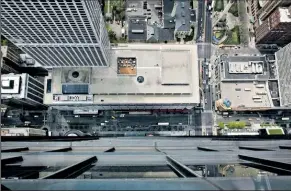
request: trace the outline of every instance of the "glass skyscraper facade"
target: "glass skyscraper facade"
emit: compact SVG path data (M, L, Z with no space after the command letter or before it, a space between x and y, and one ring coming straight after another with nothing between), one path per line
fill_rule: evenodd
M13 0L1 0L2 9L1 13L2 29L1 33L8 39L46 68L55 67L78 66L109 66L108 59L110 55L110 44L103 17L100 4L97 0L21 0L17 1Z

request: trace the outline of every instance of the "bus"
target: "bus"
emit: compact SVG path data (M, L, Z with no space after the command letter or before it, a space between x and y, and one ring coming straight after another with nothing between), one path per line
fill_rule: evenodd
M149 115L153 113L150 111L132 111L128 113L130 114L128 115Z
M169 126L169 123L167 122L161 122L157 124L160 126Z

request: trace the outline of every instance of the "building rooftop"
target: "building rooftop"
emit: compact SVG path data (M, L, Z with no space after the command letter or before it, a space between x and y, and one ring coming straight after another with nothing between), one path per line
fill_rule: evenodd
M270 60L265 56L231 56L222 55L220 58L221 63L219 71L217 74L220 75L220 84L218 87L219 94L218 99L226 99L230 101L232 109L257 108L268 108L280 105L279 101L278 78L275 65L274 60Z
M134 17L130 17L128 20L128 39L131 40L147 40L147 24L146 17L142 16L136 16Z
M197 49L195 45L170 45L148 44L129 44L122 47L113 48L110 67L102 67L90 68L91 75L89 86L89 94L94 94L94 103L119 103L123 102L136 103L188 103L190 98L192 103L200 103L199 92L199 79L197 59L196 53ZM132 58L136 58L136 75L118 75L117 58L121 57ZM63 74L62 70L57 69L53 71L53 78L52 82L53 92L45 96L46 102L51 102L53 94L62 94L62 84L60 79ZM141 76L144 82L138 82ZM71 70L78 70L78 68L71 68Z
M173 9L174 5L175 2L172 0L168 1L170 0L163 0L163 28L175 28L175 24L174 22L170 22L170 20L174 21L174 16L172 14Z
M224 74L223 79L226 80L238 80L236 79L250 80L259 79L264 80L268 80L270 75L269 72L269 68L268 63L265 56L228 56L230 57L221 56L221 60L224 64L223 63L224 70ZM257 67L257 66L258 62L261 67ZM254 65L256 69L253 69L252 65ZM258 68L260 72L256 72L257 69ZM256 71L252 72L252 70ZM251 64L250 66L248 65Z
M191 8L190 7L190 2L191 1L187 0L176 1L175 4L177 5L173 7L176 8L175 13L175 29L178 31L188 31L190 30L191 20L190 12Z
M220 84L221 90L221 98L224 99L226 98L230 100L232 109L242 108L247 107L245 108L259 107L257 108L264 107L273 107L271 97L269 94L269 91L266 83L260 83L256 85L252 82L239 82L235 83L229 82L225 82Z
M291 22L291 17L290 13L291 14L288 8L286 7L282 7L278 8L278 9L280 13L280 21L283 22Z
M153 42L151 41L155 42L159 41L161 42L166 41L170 41L175 39L174 36L174 29L170 29L162 28L156 26L152 26L148 25L148 41ZM149 32L150 31L152 32Z
M163 28L175 28L175 30L180 31L189 31L190 29L191 22L195 20L194 13L194 10L191 9L189 0L175 0L167 1L169 0L165 0L163 1L164 9L163 7L164 12L163 21ZM192 17L190 14L194 14Z

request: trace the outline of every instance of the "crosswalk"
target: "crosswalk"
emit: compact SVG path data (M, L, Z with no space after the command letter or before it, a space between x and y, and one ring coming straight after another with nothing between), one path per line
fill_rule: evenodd
M212 56L212 52L214 52L214 48L212 44L210 43L198 43L197 46L198 58L201 59L207 58L208 59Z

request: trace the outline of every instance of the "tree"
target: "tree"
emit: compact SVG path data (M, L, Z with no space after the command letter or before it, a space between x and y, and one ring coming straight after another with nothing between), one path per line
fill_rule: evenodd
M186 37L184 39L185 42L192 41L194 37L194 26L192 26L190 30L191 30L191 31L190 35L186 35Z
M7 46L8 42L5 38L3 41L2 39L1 45L3 46Z
M114 11L115 19L118 20L124 20L125 18L125 2L114 1L114 3L112 11Z
M180 42L181 40L176 32L175 37L177 42Z
M119 38L118 42L121 43L126 43L127 41L128 40L124 37L120 37L122 38Z
M125 10L122 10L119 14L120 20L125 20Z
M108 33L110 41L111 42L115 42L117 40L116 35L117 34L113 31L111 29Z
M218 124L219 128L224 128L225 124L223 122L219 122Z
M230 121L232 122L228 122L227 127L230 129L238 129L243 128L247 125L246 124L244 121Z

